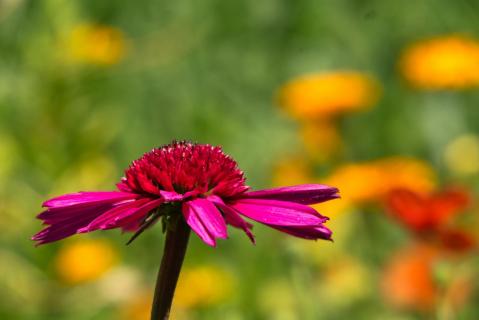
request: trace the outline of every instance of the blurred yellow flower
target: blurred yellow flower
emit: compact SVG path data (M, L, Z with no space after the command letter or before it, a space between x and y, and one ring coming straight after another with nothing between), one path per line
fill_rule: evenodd
M464 134L455 139L447 145L444 154L444 160L447 167L452 173L460 175L470 175L479 173L479 137L472 134Z
M280 104L289 113L296 118L308 120L314 118L326 117L336 115L347 112L365 109L371 106L377 101L379 94L379 86L377 82L367 75L353 71L340 71L338 72L333 72L305 75L292 80L281 88L279 94L279 100Z
M407 48L400 59L399 67L405 78L415 87L427 89L442 89L446 88L457 89L470 87L479 85L479 42L471 38L459 35L450 35L431 39L414 44Z
M174 306L180 309L186 309L213 305L225 300L232 294L235 283L233 276L225 270L215 266L207 265L190 268L185 268L180 275L173 302Z
M77 284L97 279L103 275L115 265L118 259L118 254L114 247L108 242L104 240L83 239L72 242L67 242L59 251L55 261L56 270L63 281L69 284Z
M110 65L118 63L123 57L125 53L125 42L123 33L118 29L106 26L91 24L82 24L77 26L71 31L67 44L68 53L70 57L74 62L87 63L101 65Z
M425 163L419 160L403 157L392 157L369 162L348 164L339 168L323 181L325 184L337 186L341 191L342 201L356 203L382 200L385 195L393 189L404 188L421 193L426 193L432 191L435 186L435 175L433 169Z
M315 121L308 121L302 124L301 125L300 130L301 138L306 150L311 157L317 161L322 162L326 161L330 159L341 150L342 145L342 141L336 126L332 121L326 120L319 120Z
M272 174L272 186L280 186L301 184L310 182L312 178L312 174L308 165L306 159L299 157L289 158L283 159L278 162L274 166Z

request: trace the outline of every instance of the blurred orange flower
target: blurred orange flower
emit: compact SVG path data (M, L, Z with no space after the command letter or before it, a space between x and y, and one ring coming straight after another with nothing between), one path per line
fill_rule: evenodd
M71 242L67 242L59 251L55 261L56 270L63 281L69 284L77 284L97 279L113 267L116 263L118 259L118 254L114 247L108 242L104 240L83 239Z
M340 167L333 172L330 176L323 180L325 184L338 186L341 190L342 200L356 203L383 200L390 191L399 188L406 188L421 193L425 193L434 189L435 185L435 174L431 167L422 161L410 158L402 157L391 157L368 162L347 164Z
M459 35L448 35L416 43L407 48L400 59L399 66L402 73L407 80L415 87L427 89L446 89L444 88L456 89L465 88L479 85L479 42L471 38Z
M422 310L428 310L433 309L437 300L436 293L438 289L434 281L432 270L432 265L437 254L434 248L426 246L416 246L418 247L408 248L397 253L386 267L383 275L381 284L385 299L396 307L411 308Z
M379 94L379 84L369 76L360 72L350 71L339 71L337 72L332 72L304 75L292 80L281 88L279 94L279 100L280 104L288 113L297 118L308 120L312 118L327 117L336 115L347 112L365 109L371 106L377 101Z
M99 65L109 65L118 63L123 57L125 53L125 43L123 33L118 29L107 26L88 24L82 24L75 27L71 32L67 43L67 47L70 58L75 62L96 64Z
M460 274L453 272L449 272L447 278L441 277L441 270L449 267L450 271L457 267L450 265L453 261L448 261L437 248L422 244L416 244L412 246L404 248L395 254L384 270L381 281L381 288L385 299L394 306L399 308L412 309L424 311L433 311L439 304L453 307L457 307L465 303L470 295L471 287L468 273Z

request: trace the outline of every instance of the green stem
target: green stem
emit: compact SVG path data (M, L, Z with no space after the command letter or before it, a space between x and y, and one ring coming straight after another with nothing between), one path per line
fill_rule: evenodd
M177 282L186 251L190 233L191 230L184 220L185 219L180 218L175 225L168 228L161 265L158 273L151 313L151 320L167 320L169 317L170 310Z

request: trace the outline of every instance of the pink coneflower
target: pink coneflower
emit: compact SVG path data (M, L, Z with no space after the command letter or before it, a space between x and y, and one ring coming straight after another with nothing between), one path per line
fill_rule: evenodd
M242 218L246 217L292 235L308 239L331 239L331 231L323 225L329 219L321 215L308 205L338 198L338 190L332 187L314 184L301 185L256 191L248 191L243 173L232 158L224 154L220 147L182 142L175 142L144 154L140 159L133 162L125 172L125 176L117 186L119 190L108 192L81 192L63 195L46 201L43 205L47 209L37 216L48 226L32 238L39 244L53 242L78 233L117 228L121 228L126 231L137 231L147 224L151 225L150 219L156 220L162 216L167 219L172 219L171 209L178 205L186 222L197 235L208 245L215 246L217 238L227 239L227 224L242 229L254 241L251 231L252 225Z
M150 151L132 163L126 171L125 176L117 186L119 191L103 192L82 192L63 195L46 201L43 205L47 209L37 216L48 226L33 237L37 244L43 244L59 240L78 233L117 228L135 232L134 238L161 218L164 225L168 231L162 268L167 268L165 260L167 255L180 254L178 272L186 249L190 228L208 245L215 246L217 238L224 239L228 237L227 224L243 230L254 243L254 238L251 232L252 225L242 217L246 217L291 235L307 239L331 239L332 232L323 224L329 219L307 205L314 204L338 198L338 189L324 185L310 184L254 191L248 191L243 173L232 158L225 154L220 147L182 142L173 143ZM167 298L155 296L155 300ZM172 256L166 259L175 260ZM157 312L153 318L159 317ZM176 284L175 279L172 290Z

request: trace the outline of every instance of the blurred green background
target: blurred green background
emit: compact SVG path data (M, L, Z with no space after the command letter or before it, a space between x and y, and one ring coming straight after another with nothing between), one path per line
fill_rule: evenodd
M254 229L258 244L252 245L242 233L235 230L213 250L192 236L173 311L173 319L479 319L476 250L423 262L424 252L437 251L418 239L388 215L383 199L396 186L428 193L452 185L461 185L473 198L479 188L479 41L479 3L472 0L423 0L414 2L325 0L201 1L128 1L0 0L0 297L0 319L148 319L149 306L164 239L159 226L144 233L132 246L124 246L129 237L114 231L82 235L37 248L29 238L42 227L35 217L48 197L81 190L112 190L130 162L151 149L179 138L219 145L236 159L253 189L285 184L329 182L344 191L341 204L318 206L319 211L330 216L335 242L312 242L288 237L258 224ZM387 274L392 258L401 252L418 253L402 272ZM475 238L479 233L474 200L464 211L468 234ZM312 112L301 114L302 100L283 88L296 80L298 96L313 96ZM339 80L324 79L308 85L301 82L303 74L339 74ZM407 49L417 44L426 46L407 59ZM349 83L343 72L358 74L359 84Z

